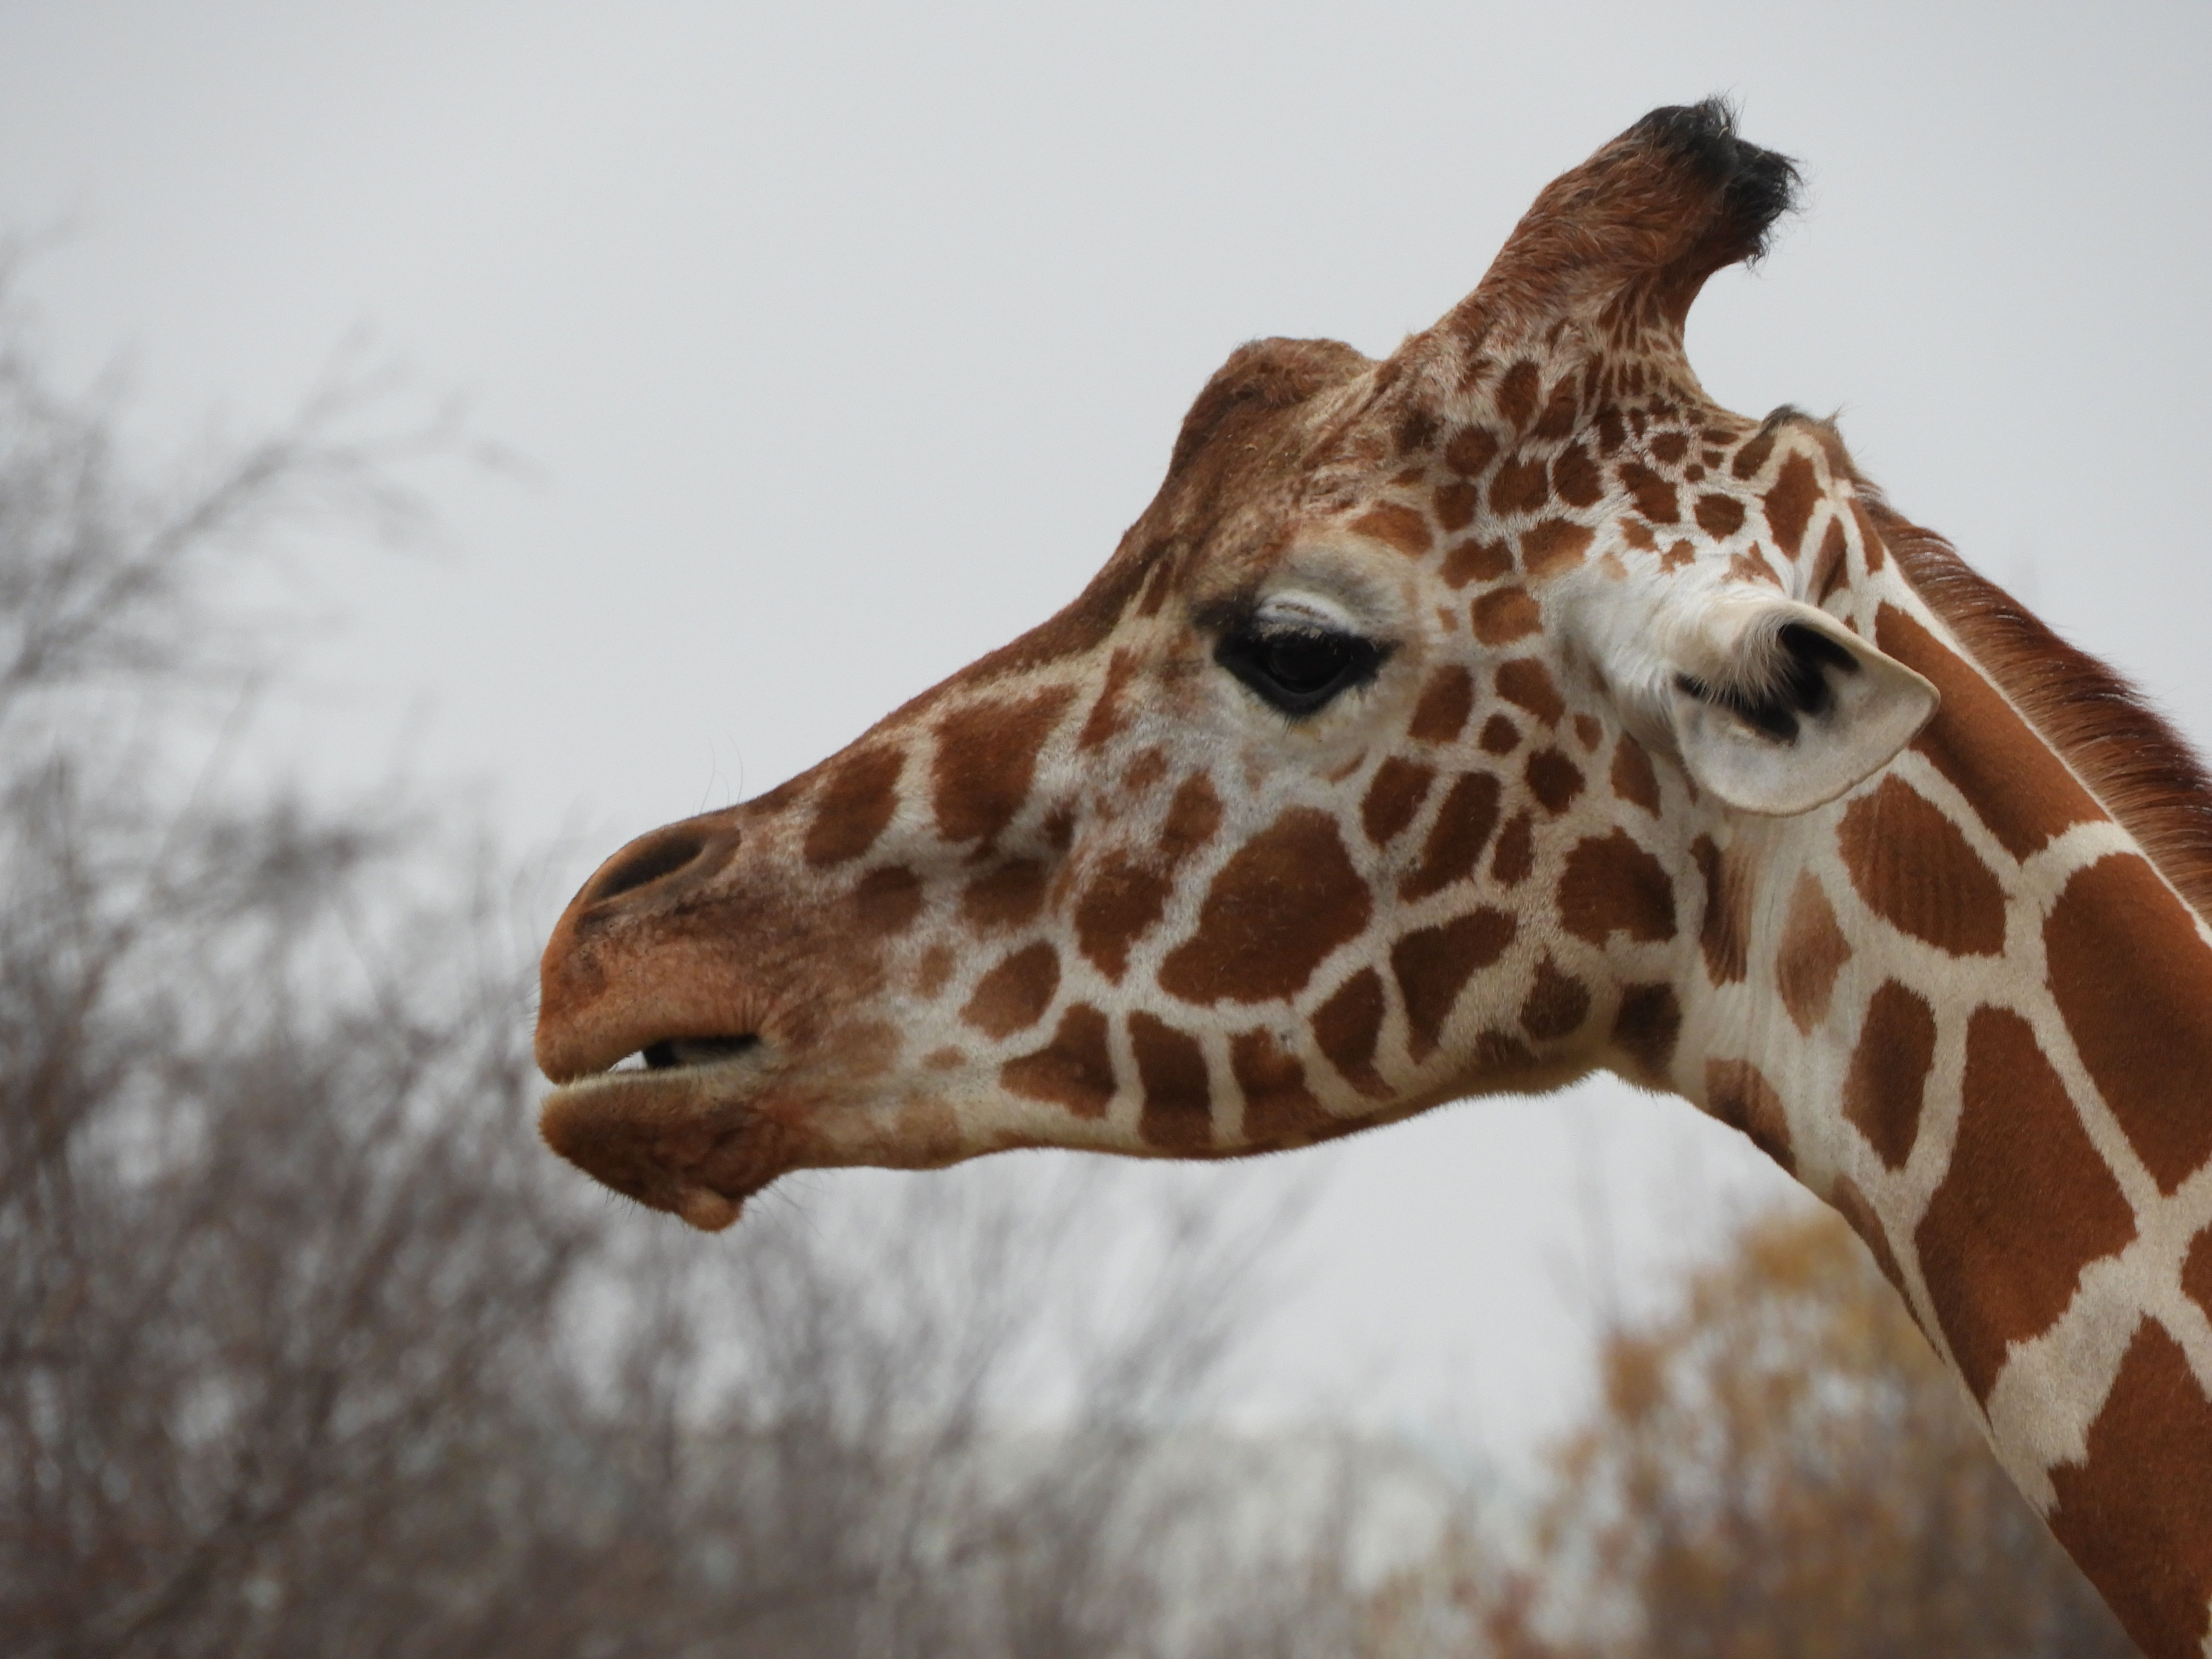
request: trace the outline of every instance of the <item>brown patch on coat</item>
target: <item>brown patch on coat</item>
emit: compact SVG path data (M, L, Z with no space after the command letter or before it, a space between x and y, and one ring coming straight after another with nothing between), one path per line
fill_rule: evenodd
M1775 438L1771 433L1760 432L1738 450L1730 465L1731 474L1739 480L1749 481L1760 471L1775 447Z
M1836 979L1852 953L1819 879L1808 872L1801 874L1790 900L1778 945L1775 969L1778 991L1790 1018L1801 1033L1808 1035L1826 1018Z
M1850 575L1847 542L1840 517L1832 516L1808 579L1808 589L1815 605L1824 605L1832 595L1846 582Z
M1126 793L1133 796L1142 795L1165 777L1170 766L1164 751L1157 746L1148 746L1132 758L1125 769L1121 778L1121 787Z
M1883 540L1862 501L1855 495L1850 501L1850 507L1860 536L1865 568L1870 573L1880 572L1885 565L1885 548Z
M1604 491L1603 478L1599 466L1580 443L1568 445L1553 461L1551 473L1553 494L1565 505L1577 507L1589 507L1601 499Z
M1478 640L1486 644L1496 646L1507 644L1537 632L1540 627L1540 613L1535 599L1524 588L1514 584L1498 587L1476 599L1471 609L1471 624Z
M1060 973L1057 952L1051 944L1039 941L1010 955L981 976L960 1014L962 1021L997 1040L1035 1024L1048 1008L1058 988Z
M1547 726L1556 726L1565 712L1565 704L1544 664L1538 658L1514 658L1498 665L1494 682L1499 696L1531 714Z
M1440 486L1432 496L1432 506L1439 526L1447 533L1460 532L1473 521L1479 507L1479 493L1473 484L1462 480Z
M880 939L901 933L918 918L923 907L923 885L920 876L904 866L889 866L871 872L856 884L852 896L854 927L860 933Z
M1631 1077L1656 1087L1671 1087L1669 1069L1681 1022L1680 1006L1671 985L1661 982L1624 987L1612 1028L1611 1041L1631 1060Z
M1257 1148L1304 1145L1350 1126L1335 1118L1311 1093L1300 1059L1280 1046L1270 1030L1255 1030L1237 1033L1231 1043L1231 1069L1243 1098L1242 1133L1246 1145Z
M1654 435L1648 447L1651 453L1664 465L1673 465L1680 462L1688 451L1690 441L1686 434L1678 431L1666 431Z
M1530 1037L1539 1042L1556 1042L1571 1036L1581 1029L1589 1012L1591 999L1589 990L1580 981L1559 970L1547 954L1540 963L1532 986L1519 1011L1519 1023Z
M1410 556L1419 557L1429 553L1434 539L1425 515L1416 508L1397 502L1377 503L1350 525L1351 531L1377 539Z
M1470 538L1455 545L1446 555L1441 573L1445 582L1455 590L1474 580L1491 581L1509 573L1514 568L1511 550L1503 539L1486 542L1479 538Z
M1313 1014L1311 1026L1317 1046L1346 1082L1363 1093L1377 1097L1386 1097L1390 1091L1372 1064L1387 1007L1381 979L1371 968L1363 968L1346 980Z
M1522 533L1520 541L1522 567L1532 580L1547 580L1581 563L1595 536L1593 529L1562 518L1543 519Z
M1016 1095L1060 1105L1083 1118L1103 1116L1117 1088L1108 1040L1108 1024L1103 1012L1085 1003L1067 1007L1046 1048L1007 1061L1000 1069L1001 1085Z
M1217 834L1224 811L1218 794L1204 773L1194 773L1180 786L1165 814L1156 856L1115 851L1102 858L1076 905L1073 919L1079 949L1103 973L1117 984L1126 971L1130 950L1162 917L1173 890L1173 872Z
M1447 444L1443 455L1446 465L1466 477L1474 478L1485 472L1501 448L1499 436L1489 427L1477 425L1462 428Z
M1966 798L1995 838L2015 858L2025 859L2073 825L2104 817L2093 798L1984 675L1942 643L1910 614L1886 603L1878 611L1875 640L1881 649L1933 682L1942 698L1938 713L1912 744Z
M1149 617L1157 615L1164 605L1173 584L1174 563L1163 549L1145 578L1135 608L1138 617Z
M1519 745L1520 732L1510 718L1501 713L1491 715L1482 727L1478 739L1479 746L1486 752L1500 757L1510 754Z
M1835 1179L1828 1200L1867 1246L1880 1271L1911 1309L1901 1271L1884 1225L1863 1192L1848 1176L1838 1176Z
M1526 428L1535 412L1540 389L1539 368L1535 363L1525 359L1516 362L1505 373L1494 395L1495 407L1511 428L1516 431Z
M1076 740L1079 750L1088 751L1105 744L1127 725L1121 708L1126 690L1134 672L1137 660L1134 652L1126 648L1116 648L1110 655L1102 690L1089 713Z
M1906 933L1955 955L1996 955L2004 949L2005 901L2002 885L1954 823L1902 780L1890 775L1871 793L1851 801L1838 830L1839 850L1854 886L1869 908Z
M1411 902L1435 893L1468 877L1478 863L1497 823L1501 792L1497 778L1486 772L1461 775L1441 802L1424 843L1420 863L1401 880L1399 891L1400 899Z
M1915 1242L1934 1309L1964 1377L1978 1400L1986 1401L2012 1343L2039 1336L2066 1310L2087 1264L2124 1249L2136 1235L2134 1217L2026 1019L2009 1011L1984 1006L1969 1022L1960 1119L1949 1166L1915 1231Z
M1780 589L1785 585L1756 546L1730 556L1727 574L1729 580L1738 581L1764 581Z
M1735 496L1723 494L1706 494L1699 496L1694 504L1693 515L1699 526L1716 539L1725 539L1741 527L1746 515L1743 503Z
M2057 901L2044 929L2050 985L2065 1024L2090 1077L2161 1191L2170 1194L2212 1156L2212 1113L2202 1089L2212 1074L2212 1033L2205 1027L2204 1011L2212 1006L2212 956L2201 943L2193 920L2143 858L2114 853L2075 872Z
M952 952L943 945L933 945L925 951L915 967L914 984L915 996L924 1001L933 1000L942 991L951 977L957 961Z
M1648 751L1632 738L1624 735L1618 740L1609 773L1610 786L1616 796L1656 816L1661 807L1660 787Z
M903 750L886 746L852 750L836 762L816 799L802 849L808 864L822 868L855 859L867 853L890 823L897 805L897 785L906 761Z
M1130 950L1164 915L1174 887L1171 878L1152 861L1117 850L1100 859L1075 905L1072 922L1079 950L1111 981L1118 983L1126 971Z
M1576 376L1567 375L1555 384L1547 399L1542 416L1534 427L1534 435L1540 439L1559 439L1574 431L1579 414L1579 393Z
M2155 1319L2145 1319L2130 1344L2111 1391L2087 1435L2085 1462L2057 1466L2051 1472L2057 1502L2048 1520L2052 1531L2105 1597L2133 1641L2148 1655L2195 1655L2204 1646L2212 1590L2212 1409L2180 1344Z
M1224 806L1209 777L1202 772L1193 772L1178 788L1164 820L1160 839L1163 851L1176 865L1210 842L1218 832L1224 817Z
M1548 811L1555 815L1564 811L1580 793L1584 785L1583 775L1572 760L1559 749L1545 749L1531 754L1526 763L1523 778L1531 793Z
M1507 461L1498 471L1487 493L1490 513L1496 517L1532 514L1541 511L1550 499L1547 466L1542 459L1518 459Z
M1659 860L1618 827L1607 836L1584 838L1569 852L1560 882L1559 901L1561 924L1569 933L1601 946L1618 931L1639 942L1661 943L1675 936L1676 922L1673 885Z
M1419 454L1433 446L1440 424L1437 415L1430 408L1413 404L1400 410L1393 441L1395 450L1401 455Z
M2208 1225L2195 1236L2179 1274L2181 1288L2209 1317L2212 1319L2212 1225Z
M1700 836L1692 847L1692 855L1704 882L1705 896L1700 933L1701 949L1710 977L1716 985L1741 981L1747 977L1748 935L1756 872L1748 861L1718 848L1710 837Z
M1459 737L1471 712L1474 696L1473 680L1465 667L1454 664L1440 668L1427 682L1416 705L1408 728L1408 734L1416 740L1439 744L1453 742Z
M1802 453L1792 453L1784 459L1775 482L1764 496L1763 507L1767 523L1780 550L1795 561L1820 495L1817 474L1810 460Z
M1516 814L1499 834L1491 867L1492 877L1504 887L1514 887L1527 877L1534 864L1533 822L1530 813L1524 811Z
M993 841L1029 802L1038 753L1061 719L1074 694L1071 687L1054 686L1021 698L995 699L966 705L945 717L937 726L937 750L932 763L933 805L939 831L947 842Z
M1352 865L1333 817L1312 809L1294 807L1243 845L1212 878L1194 933L1165 957L1158 979L1163 989L1186 1001L1209 1005L1224 1000L1250 1002L1294 995L1328 956L1363 933L1373 910L1367 884Z
M1361 814L1362 826L1370 842L1382 848L1407 828L1425 799L1435 775L1434 769L1394 756L1385 759L1378 767L1362 801Z
M1391 949L1391 965L1407 1013L1410 1056L1418 1063L1438 1047L1443 1027L1464 985L1475 971L1497 961L1514 939L1517 928L1513 916L1486 907L1437 926L1416 930L1401 938Z
M998 1079L1014 1094L1065 1107L1079 1117L1103 1117L1115 1094L1112 1054L1106 1047L1106 1017L1085 1001L1065 1010L1048 1044L998 1067Z
M1642 465L1632 461L1622 463L1616 471L1621 486L1632 495L1637 511L1651 525L1670 525L1680 521L1679 497L1674 482Z
M1140 1009L1129 1014L1128 1030L1144 1096L1139 1123L1139 1136L1148 1144L1168 1151L1186 1153L1210 1148L1212 1143L1210 1079L1202 1047L1194 1038Z
M1043 903L1049 876L1045 864L1035 860L1019 860L1003 864L971 881L963 892L960 905L963 920L976 931L1000 931L1024 926L1034 919Z
M1844 1117L1862 1132L1887 1169L1903 1169L1917 1140L1927 1078L1932 1066L1937 1030L1934 1012L1925 999L1895 981L1885 981L1873 994L1844 1085Z
M1758 1067L1746 1060L1708 1060L1704 1073L1710 1112L1720 1121L1744 1133L1787 1173L1796 1172L1786 1113L1778 1091Z

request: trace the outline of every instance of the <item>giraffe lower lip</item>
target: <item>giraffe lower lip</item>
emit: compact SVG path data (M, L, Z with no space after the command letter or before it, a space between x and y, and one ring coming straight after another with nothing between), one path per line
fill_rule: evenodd
M755 1112L752 1098L761 1081L749 1068L730 1065L677 1066L653 1070L639 1066L594 1074L555 1088L539 1104L539 1133L551 1150L614 1191L707 1231L718 1231L735 1221L744 1200L798 1163L781 1145L780 1127Z

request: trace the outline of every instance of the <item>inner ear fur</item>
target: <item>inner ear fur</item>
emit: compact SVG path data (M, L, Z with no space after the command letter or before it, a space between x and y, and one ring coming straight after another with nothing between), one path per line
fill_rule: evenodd
M1777 817L1804 812L1837 798L1889 763L1933 717L1940 699L1932 684L1810 605L1778 597L1719 618L1691 659L1678 663L1667 694L1670 724L1685 766L1699 785L1740 810Z

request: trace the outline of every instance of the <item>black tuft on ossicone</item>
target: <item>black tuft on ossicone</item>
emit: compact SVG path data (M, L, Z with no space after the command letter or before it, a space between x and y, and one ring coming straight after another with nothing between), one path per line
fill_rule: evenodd
M1726 228L1712 251L1721 263L1754 259L1765 252L1768 235L1774 225L1796 205L1801 177L1792 159L1742 141L1735 134L1735 112L1717 95L1692 105L1659 107L1641 118L1624 136L1668 150L1722 189L1722 222Z

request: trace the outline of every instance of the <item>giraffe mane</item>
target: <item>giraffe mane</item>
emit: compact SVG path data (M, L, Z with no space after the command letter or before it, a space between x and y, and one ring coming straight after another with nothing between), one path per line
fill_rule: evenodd
M1914 587L2039 734L2055 748L2200 917L2212 921L2212 779L2197 754L2147 698L2105 662L2063 639L2001 587L1969 567L1944 538L1903 518L1869 485L1858 486L1882 539Z

